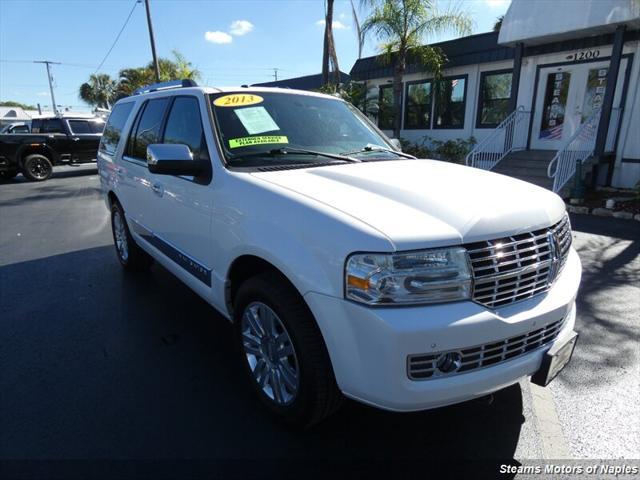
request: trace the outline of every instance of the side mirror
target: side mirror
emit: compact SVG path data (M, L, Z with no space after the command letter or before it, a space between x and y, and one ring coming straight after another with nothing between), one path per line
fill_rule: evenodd
M201 162L193 159L192 153L187 145L181 144L152 144L147 146L147 165L150 172L155 174L178 175L195 176L199 174L203 171L203 166Z
M393 138L389 140L394 149L401 152L402 150L402 148L400 140L396 138Z

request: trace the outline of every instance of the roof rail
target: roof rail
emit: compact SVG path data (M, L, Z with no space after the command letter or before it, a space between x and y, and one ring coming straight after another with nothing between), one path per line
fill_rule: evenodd
M133 95L138 95L144 93L159 91L169 89L175 88L198 87L197 83L193 80L189 79L183 79L181 80L174 80L163 82L153 84L141 87L137 89L133 92Z

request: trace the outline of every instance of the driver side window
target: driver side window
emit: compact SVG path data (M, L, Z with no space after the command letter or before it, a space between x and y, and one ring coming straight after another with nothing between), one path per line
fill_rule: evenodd
M193 154L193 158L200 160L208 159L206 144L201 119L200 110L197 98L193 97L179 96L175 98L168 116L164 133L163 143L178 144L183 144L188 146Z

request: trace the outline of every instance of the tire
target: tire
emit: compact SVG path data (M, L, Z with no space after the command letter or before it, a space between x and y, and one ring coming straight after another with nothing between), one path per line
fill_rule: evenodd
M124 212L120 204L116 200L111 207L111 223L115 249L117 258L124 269L132 271L143 271L148 269L153 262L153 258L137 245L132 237L125 218Z
M46 156L39 154L31 154L26 157L22 165L22 174L29 180L38 182L47 180L51 175L53 171L53 167L51 161Z
M15 169L14 170L10 170L0 171L0 181L5 180L9 180L15 178L19 172L19 170Z
M265 272L250 279L240 286L234 304L234 326L237 343L243 368L252 387L262 402L269 410L292 426L306 428L318 423L336 411L342 403L343 397L337 386L328 354L322 336L310 310L296 290L275 272ZM265 331L268 324L272 324L271 335L265 333L261 338L257 333L256 318ZM276 316L271 322L266 320L271 314Z

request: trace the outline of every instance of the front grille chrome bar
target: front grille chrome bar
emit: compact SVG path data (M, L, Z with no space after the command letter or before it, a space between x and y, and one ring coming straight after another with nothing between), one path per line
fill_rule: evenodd
M563 219L551 227L483 242L478 242L466 245L472 267L474 282L474 301L491 308L499 307L530 298L547 290L552 284L566 261L571 244L571 231L568 217L566 213Z

